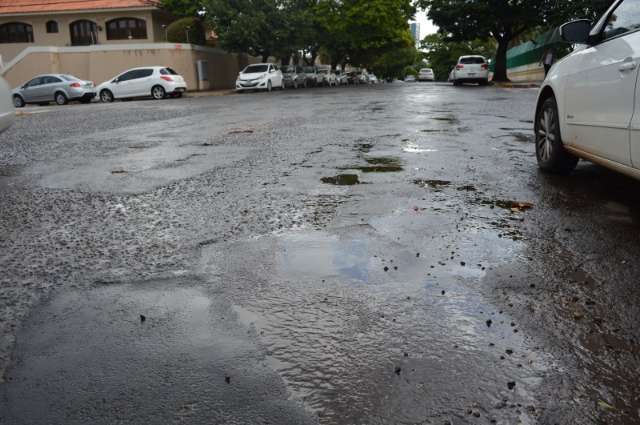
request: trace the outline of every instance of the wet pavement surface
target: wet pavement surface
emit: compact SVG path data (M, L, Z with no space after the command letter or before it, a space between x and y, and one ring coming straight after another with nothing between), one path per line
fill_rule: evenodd
M196 424L640 424L639 265L640 193L637 182L585 162L571 176L551 177L537 172L532 142L534 90L462 87L434 84L394 84L388 85L166 100L67 106L24 115L0 139L0 424L183 423Z

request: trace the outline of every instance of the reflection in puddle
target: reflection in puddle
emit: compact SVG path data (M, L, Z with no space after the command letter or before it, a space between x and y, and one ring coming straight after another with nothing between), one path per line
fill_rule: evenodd
M402 149L404 152L411 153L431 153L438 152L438 150L437 149L429 148L421 148L419 145L411 143L405 143Z
M320 179L323 183L342 186L351 185L355 185L360 184L358 175L352 174L341 174L336 176L330 177L324 177Z

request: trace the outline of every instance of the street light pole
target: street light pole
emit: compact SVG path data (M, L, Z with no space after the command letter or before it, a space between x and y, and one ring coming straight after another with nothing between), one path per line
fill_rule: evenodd
M189 32L191 28L190 26L186 26L185 28L187 44L191 43L190 42L189 37Z

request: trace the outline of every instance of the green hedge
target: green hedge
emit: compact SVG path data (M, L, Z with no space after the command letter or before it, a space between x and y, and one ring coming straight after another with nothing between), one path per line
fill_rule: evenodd
M204 27L201 21L197 18L187 17L172 22L167 28L167 41L177 43L187 43L203 45L206 43L206 39Z

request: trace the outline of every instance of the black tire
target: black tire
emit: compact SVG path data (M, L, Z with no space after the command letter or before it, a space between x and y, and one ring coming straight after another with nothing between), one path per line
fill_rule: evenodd
M560 131L559 115L556 101L554 97L550 96L543 101L536 115L536 121L534 126L535 138L536 155L539 167L542 171L558 174L566 174L572 171L576 166L579 159L575 156L569 153L564 147Z
M90 98L82 98L81 100L80 98L80 103L87 104L91 103L92 99Z
M268 80L267 85L267 92L272 92L273 87L272 86L271 80Z
M152 87L151 91L151 95L153 99L157 100L161 100L165 98L166 97L166 93L165 89L161 86L157 85Z
M462 83L456 80L454 80L453 83L454 86L461 86L462 84Z
M487 86L489 85L489 81L488 80L484 80L480 82L479 85L482 86Z
M25 102L23 98L19 95L14 95L13 97L13 101L14 107L19 108L21 108L25 106Z
M68 103L68 99L66 95L62 92L56 92L54 95L54 100L56 104L62 106L62 105L66 105Z
M100 101L104 103L110 103L114 101L114 97L112 92L111 91L107 89L103 89L100 93Z

